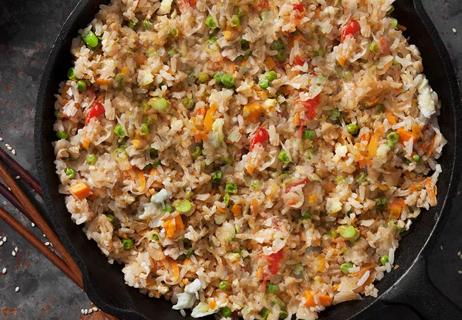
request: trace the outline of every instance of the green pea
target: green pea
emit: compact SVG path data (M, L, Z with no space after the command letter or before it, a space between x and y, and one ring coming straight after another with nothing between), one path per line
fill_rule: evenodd
M170 102L166 99L162 97L154 97L148 100L148 104L151 108L160 113L162 113L166 112L170 105Z
M230 308L225 306L225 308L224 306L221 310L221 312L223 316L224 317L228 318L232 316L232 312Z
M221 181L223 176L223 172L219 170L218 170L214 172L213 172L211 176L212 183L215 184L219 184Z
M350 269L354 266L351 262L348 262L341 264L340 269L343 274L348 274Z
M117 137L122 138L126 136L126 133L124 128L121 124L117 124L114 128L114 133Z
M302 136L303 140L314 140L316 138L316 134L315 130L307 129L305 131L304 129Z
M390 23L391 27L393 28L397 28L398 26L398 20L394 18L391 18Z
M198 75L198 81L201 83L205 83L209 81L209 75L205 72L200 72Z
M86 158L86 163L89 165L94 165L96 163L97 159L96 155L92 154L88 154Z
M399 137L398 133L393 131L394 132L390 132L387 136L387 144L390 148L394 148L398 141L399 141Z
M250 42L244 39L241 39L240 41L240 45L241 49L245 51L250 49Z
M64 171L66 175L69 179L74 179L76 177L76 173L75 169L68 167L64 169Z
M271 70L267 72L266 71L265 78L270 82L271 82L278 78L276 77L278 76L276 72L273 70Z
M355 136L359 133L359 129L360 129L358 125L355 123L351 123L347 125L347 129L348 133L349 133L354 136Z
M142 24L144 29L147 30L151 29L153 25L152 22L151 22L148 20L143 20Z
M149 129L149 124L147 123L142 123L140 127L140 134L142 135L146 135L148 134L150 130Z
M227 280L223 280L221 281L220 281L219 285L219 289L223 291L228 290L229 286L229 282Z
M385 210L388 204L388 199L385 197L380 197L376 199L375 204L377 209L381 211Z
M82 92L86 90L87 89L87 85L85 81L83 80L78 80L77 83L77 87L79 92Z
M278 285L270 283L267 286L267 292L271 294L273 294L277 293L279 289Z
M237 184L228 182L227 184L226 182L225 188L225 192L228 194L233 194L237 193L238 188L237 185Z
M122 243L123 247L124 250L128 250L132 249L134 245L134 241L132 239L126 238L128 239L122 239Z
M195 145L192 150L191 153L192 158L195 159L199 158L202 154L202 147L199 145Z
M383 255L385 256L380 257L379 261L380 265L384 266L385 265L389 263L389 256L387 255Z
M259 84L260 88L264 89L268 89L270 85L270 81L268 79L264 78L265 79L261 79L259 82Z
M70 68L68 71L67 75L69 80L76 80L75 71L75 69L74 68Z
M178 37L179 33L179 32L177 28L173 28L169 30L169 36L174 38Z
M178 200L173 203L175 204L173 204L176 210L181 213L185 213L189 212L192 208L192 204L189 200L185 199L181 200Z
M205 23L206 25L209 29L213 30L217 28L217 23L215 19L210 15L206 18Z
M185 97L182 99L182 103L186 109L187 108L188 110L192 110L193 109L195 104L193 99L189 97Z
M87 47L91 48L92 49L96 48L99 44L99 40L95 33L94 32L90 30L83 34L82 38Z
M354 227L350 225L345 225L347 226L340 226L337 230L337 231L340 235L343 238L350 241L354 241L358 239L360 235L358 230Z
M232 16L230 21L230 25L235 28L240 26L241 22L240 20L240 16L236 14Z
M221 80L220 78L221 83L224 87L229 89L234 88L235 84L235 80L233 76L230 74L226 73L222 75Z
M58 139L67 139L69 138L69 134L67 132L63 131L59 131L55 133L57 134L56 135Z
M278 155L278 159L285 165L289 164L291 161L289 154L284 150L281 150L279 154Z
M379 51L379 47L377 42L374 41L370 43L369 47L369 51L373 53L377 53Z
M417 163L419 163L421 161L421 157L417 154L415 154L412 156L412 160Z

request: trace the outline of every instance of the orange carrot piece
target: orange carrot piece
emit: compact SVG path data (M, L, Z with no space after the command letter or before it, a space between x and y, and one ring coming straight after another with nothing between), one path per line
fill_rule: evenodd
M79 183L76 184L70 187L70 189L69 189L72 195L78 199L82 200L89 196L91 193L91 189L84 183L79 182Z
M331 305L332 303L332 297L328 296L330 295L321 294L318 296L319 304L326 307Z
M231 209L231 211L235 217L237 217L241 215L241 211L242 209L240 205L238 204L234 204Z
M413 137L412 133L402 128L397 129L397 131L400 138L401 143L407 142L408 141L413 138Z
M377 127L369 142L368 151L368 153L369 159L373 159L376 155L380 139L382 138L384 133L384 129L383 125L381 125Z
M215 105L213 103L207 111L204 120L204 128L206 132L210 132L212 129L213 124L214 120L214 116L216 112L217 109Z
M316 305L314 300L314 296L312 292L312 291L305 290L304 292L305 304L306 307L315 307Z
M390 203L388 208L389 210L390 216L394 219L398 220L400 218L405 206L405 202L404 199L400 198L394 198Z

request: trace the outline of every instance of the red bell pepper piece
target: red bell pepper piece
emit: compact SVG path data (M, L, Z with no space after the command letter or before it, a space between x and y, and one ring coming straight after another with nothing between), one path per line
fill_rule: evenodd
M316 110L318 106L320 103L320 95L317 95L317 96L311 99L302 102L306 110L306 115L309 120L311 120L315 118L316 114Z
M296 65L303 66L305 62L303 58L300 56L298 55L294 57L294 64Z
M96 101L91 105L91 106L87 115L86 119L85 124L88 124L89 123L91 119L100 117L100 116L104 115L105 111L104 107L100 102Z
M300 12L303 12L305 8L303 3L297 3L293 4L294 11L295 10L296 10Z
M341 32L341 42L343 42L346 38L350 36L354 36L360 32L361 30L360 24L355 20L353 19L351 19L343 28Z
M272 274L274 275L278 273L280 266L281 261L283 258L283 251L281 248L281 250L275 253L271 254L266 257L268 261L269 265L270 266L268 266L271 273Z
M251 141L250 146L250 150L254 150L252 149L258 144L262 144L267 141L269 140L269 134L267 130L265 128L261 127L256 131L256 132Z

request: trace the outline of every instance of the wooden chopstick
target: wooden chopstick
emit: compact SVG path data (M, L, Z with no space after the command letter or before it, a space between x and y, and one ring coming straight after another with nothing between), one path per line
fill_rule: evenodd
M0 182L0 194L9 202L15 207L29 218L30 221L31 219L28 214L22 207L18 200L16 198L11 192L4 184Z
M46 246L33 234L14 218L7 211L0 207L0 217L27 241L31 244L51 262L70 278L73 282L81 288L83 288L83 284L82 277L75 273L71 271L67 264L59 257L55 254Z
M28 185L40 195L42 196L43 195L41 187L37 179L35 178L14 160L6 151L1 148L0 149L0 160L4 163L16 173L20 178L24 180L27 185Z
M30 218L44 234L45 234L56 250L62 257L64 261L68 266L70 270L78 279L79 283L82 282L82 278L80 270L55 233L43 218L40 213L17 184L14 178L10 175L1 160L0 163L0 177L11 190L11 192L16 198L22 207L28 214Z

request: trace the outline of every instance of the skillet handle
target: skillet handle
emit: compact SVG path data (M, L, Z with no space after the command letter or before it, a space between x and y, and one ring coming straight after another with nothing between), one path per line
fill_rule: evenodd
M428 276L426 259L420 255L415 264L405 275L396 287L391 289L381 300L386 304L400 304L405 305L411 308L424 319L429 320L439 319L452 320L462 319L462 309L455 304L436 287Z

